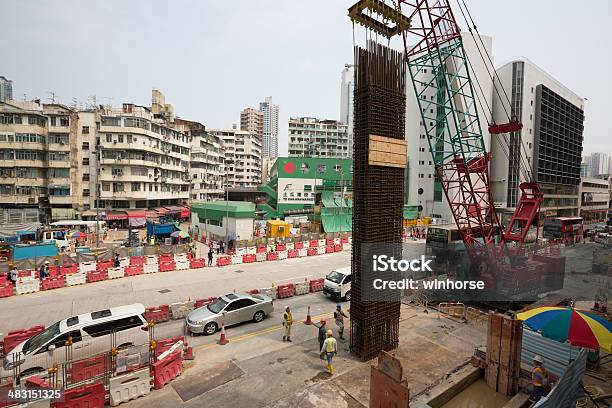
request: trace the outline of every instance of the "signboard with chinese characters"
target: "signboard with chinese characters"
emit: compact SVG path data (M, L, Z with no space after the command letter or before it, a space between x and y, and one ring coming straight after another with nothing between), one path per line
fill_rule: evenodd
M289 204L315 204L315 185L321 185L322 181L321 179L308 179L286 178L278 178L278 203Z

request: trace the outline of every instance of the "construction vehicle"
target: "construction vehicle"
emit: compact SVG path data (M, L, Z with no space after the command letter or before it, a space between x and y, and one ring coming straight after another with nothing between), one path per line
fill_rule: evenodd
M484 141L479 110L488 104L463 45L462 34L448 0L360 0L348 9L348 13L353 22L363 26L377 37L382 36L390 45L392 38L401 37L406 61L421 115L422 123L435 167L436 177L442 188L470 262L470 270L498 294L502 285L521 290L517 275L528 276L532 265L526 264L527 255L521 248L532 226L536 227L536 240L540 224L539 218L543 194L525 158L519 156L523 182L519 184L520 197L508 225L503 229L492 198L489 177L489 165L491 158ZM464 0L458 0L457 4L467 24L493 83L494 91L512 107L510 99L499 81L495 81L495 69ZM507 119L506 123L488 123L489 134L507 145L506 133L520 140L521 123L508 112L504 103ZM538 286L538 282L528 281L530 287Z

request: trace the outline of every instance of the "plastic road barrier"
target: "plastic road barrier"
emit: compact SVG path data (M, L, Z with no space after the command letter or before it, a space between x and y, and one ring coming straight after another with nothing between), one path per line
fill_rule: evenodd
M156 262L155 264L144 264L143 267L143 272L146 274L159 272L159 266Z
M210 298L203 299L199 299L195 301L195 305L194 306L195 308L199 308L204 306L210 303L215 300L216 300L216 297L208 297Z
M327 238L325 241L325 246L333 245L334 244L334 240L330 238Z
M231 263L234 264L242 264L243 262L243 256L241 255L233 255L231 258Z
M289 284L285 284L277 286L277 298L285 298L292 297L294 294L294 284L290 283Z
M296 258L298 255L298 251L300 250L294 249L288 249L287 254L288 252L288 258Z
M11 331L4 337L3 342L3 349L4 355L8 353L16 346L22 342L40 333L45 330L45 326L40 325L25 329L20 329Z
M134 276L138 275L143 274L143 266L141 265L134 265L132 266L127 266L125 269L125 276Z
M294 248L299 250L300 249L304 248L304 243L301 241L297 242L294 243Z
M287 243L286 246L286 250L291 250L295 249L295 244L291 242L292 243Z
M318 247L325 247L326 245L326 240L324 239L319 239L318 242Z
M170 321L170 307L167 303L158 307L147 307L145 310L145 319L149 322L154 322L156 323Z
M243 263L252 263L256 261L256 255L254 254L246 254L242 256L243 260L242 258Z
M163 261L160 260L159 269L160 272L165 272L174 271L175 269L175 264L173 260L169 262Z
M309 247L307 250L307 255L310 256L316 255L318 250L318 247Z
M120 266L125 268L126 267L130 265L130 261L129 257L123 257L119 259Z
M108 279L116 279L121 278L125 276L125 271L123 267L113 267L111 268L107 268L108 275Z
M158 359L161 357L163 358L162 354L170 354L176 350L176 348L169 353L166 353L169 350L179 341L184 343L185 339L184 336L175 336L170 338L159 339L156 344L155 351L155 358Z
M307 282L302 282L294 285L294 294L297 295L302 295L307 294L310 292L309 283Z
M13 296L14 290L13 284L6 282L8 283L4 283L0 284L0 298Z
M241 256L246 254L247 252L246 247L239 247L241 248L236 248L235 253L235 255L239 255Z
M64 400L61 402L57 402L55 406L57 408L74 408L78 407L97 408L103 408L105 403L105 388L103 382L100 382L73 389L67 390L64 395Z
M134 256L130 257L130 265L136 266L137 265L143 265L145 262L145 256Z
M97 270L105 270L109 268L113 267L114 261L112 260L105 260L103 261L98 261L97 264Z
M269 244L266 247L266 252L274 252L275 250L275 245Z
M276 252L268 252L267 255L267 260L269 261L278 260L278 253Z
M352 249L352 244L350 243L346 243L342 244L342 247L344 251L348 251Z
M341 243L341 239L338 237L336 238L334 238L333 241L334 245L340 244Z
M335 248L333 244L331 245L329 245L325 247L325 253L333 253L335 252Z
M156 255L147 255L145 259L145 264L157 264L159 263L158 258Z
M334 244L334 251L337 252L341 252L343 249L341 244Z
M70 274L77 273L80 267L76 264L72 264L74 265L66 266L60 266L60 273L61 275L65 275Z
M316 253L320 255L326 253L326 248L325 246L321 246L316 249L317 251Z
M263 252L258 252L256 255L256 261L259 262L266 261L267 257L267 253Z
M186 258L183 260L175 261L175 269L178 270L185 270L190 269L190 261Z
M229 256L218 256L216 260L216 261L217 266L226 266L230 264L231 262L231 257Z
M74 362L67 372L71 383L81 382L95 377L104 374L106 365L105 359L108 355L104 354Z
M87 283L102 281L107 279L108 275L107 271L89 271L91 272L87 272L86 279Z
M258 244L256 248L256 253L263 253L267 252L267 248L266 245L260 244Z
M309 282L309 286L310 292L316 292L321 291L323 290L324 282L324 278L319 278L321 279L317 279L311 280Z
M182 350L178 350L167 356L167 357L152 364L153 379L154 388L159 389L163 388L169 382L179 376L182 372L183 361L182 356Z
M66 285L69 286L73 286L78 285L85 284L87 280L87 276L86 273L82 273L81 272L74 274L66 275Z
M343 243L348 243L349 241L348 242L348 237L341 237L340 239L340 243L345 244Z
M15 287L17 294L21 295L22 294L38 292L40 289L40 281L37 279L19 279L17 282Z
M275 247L276 252L285 251L286 249L286 245L284 244L282 244L278 243L280 244L276 244L276 249Z
M257 248L255 246L251 246L246 248L246 254L249 255L253 255L257 253Z
M271 298L272 299L277 299L277 289L274 287L270 288L263 288L259 289L259 293L267 296Z
M65 278L64 276L61 276L57 277L48 277L43 279L42 284L42 290L48 290L60 288L65 286Z
M174 255L172 254L160 254L158 258L158 263L169 262L174 262Z
M204 268L206 264L206 260L203 258L200 258L196 259L192 259L190 262L190 267L191 269L195 269Z
M309 246L309 247L314 248L318 247L319 245L317 240L311 240Z
M88 271L93 271L97 270L97 263L94 261L89 261L87 262L83 262L79 263L79 271L85 273L90 272Z
M178 302L170 304L171 315L174 320L186 318L189 313L194 310L194 301L186 301L184 302Z
M304 248L299 248L301 249L297 249L298 258L299 257L304 257L308 255L308 250L310 249Z
M109 388L110 406L116 406L124 402L149 394L151 389L149 368L145 368L115 377L110 377Z
M278 259L280 260L287 259L288 257L288 252L285 250L277 252L278 254Z

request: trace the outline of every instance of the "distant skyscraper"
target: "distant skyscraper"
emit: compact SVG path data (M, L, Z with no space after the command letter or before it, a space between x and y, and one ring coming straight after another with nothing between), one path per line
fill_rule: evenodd
M263 113L255 109L251 108L247 108L241 111L240 119L240 130L245 131L252 133L256 135L261 139L263 138Z
M340 117L340 121L348 125L347 129L349 149L349 157L353 157L353 116L354 84L354 66L347 64L342 71L341 78L341 94Z
M12 86L12 80L9 80L3 76L0 76L0 101L7 102L5 101L11 100L13 99Z
M597 177L601 175L609 174L610 168L610 160L609 156L605 153L598 152L590 155L590 161L591 173L592 177Z
M266 97L264 102L260 103L260 110L263 114L263 143L262 147L263 151L263 157L271 157L273 158L278 156L278 130L279 106L272 103L272 97Z

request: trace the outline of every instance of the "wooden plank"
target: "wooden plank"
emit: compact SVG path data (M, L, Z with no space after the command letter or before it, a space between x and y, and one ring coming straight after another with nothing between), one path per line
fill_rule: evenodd
M502 321L502 327L500 343L500 355L499 362L501 367L510 368L511 356L513 352L513 330L514 324L512 319L505 315Z
M369 151L368 164L371 165L391 167L404 168L406 167L407 159L406 141L402 139L396 139L375 135L369 135Z

